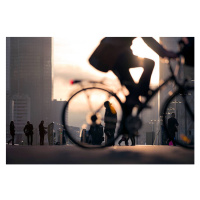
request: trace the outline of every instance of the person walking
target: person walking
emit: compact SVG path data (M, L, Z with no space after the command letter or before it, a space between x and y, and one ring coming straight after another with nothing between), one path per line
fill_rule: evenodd
M46 133L46 130L44 130L48 128L44 127L44 122L43 119L39 125L39 129L40 139L40 145L44 145L44 137Z
M15 130L14 122L12 120L10 123L10 134L12 138L8 141L8 146L11 141L12 141L12 145L14 145L14 142Z
M81 138L81 142L86 143L86 129L82 129Z
M121 142L123 142L124 141L126 146L128 146L128 141L129 139L128 134L123 134L121 139L120 139L118 143L119 145L120 146L121 146Z
M172 141L173 145L176 146L175 139L175 132L177 132L177 126L179 126L179 124L176 118L175 117L175 113L172 113L170 118L168 120L168 124L169 138L168 142Z
M32 145L33 139L33 125L29 123L31 122L27 121L27 123L24 128L24 132L27 137L27 144L30 145L28 144Z
M104 105L106 109L105 114L104 120L105 124L104 132L107 137L107 144L110 146L114 145L114 136L117 120L117 113L115 109L109 101L107 101L103 103L105 104Z
M91 136L90 140L90 144L95 145L101 145L101 144L103 141L104 140L103 135L103 126L100 124L92 124L90 127L89 131L89 135Z
M118 143L120 147L121 146L121 142L124 141L126 146L129 146L128 142L130 138L131 142L131 146L135 146L135 135L138 135L138 131L133 133L130 133L126 132L128 133L123 133L122 137L119 141Z

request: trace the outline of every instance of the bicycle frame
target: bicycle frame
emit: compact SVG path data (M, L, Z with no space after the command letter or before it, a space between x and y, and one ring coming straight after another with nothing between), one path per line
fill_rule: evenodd
M121 106L123 113L121 121L121 126L126 126L128 116L125 110L128 108L129 109L137 108L135 114L129 117L133 117L128 119L133 120L135 121L133 123L133 121L129 124L134 124L139 123L139 128L137 129L138 131L141 126L142 121L139 119L139 115L143 109L145 109L150 100L166 85L170 82L174 82L177 87L177 89L174 94L175 94L180 91L180 94L184 95L184 93L191 88L187 86L184 84L188 82L186 80L182 83L180 83L176 77L175 72L176 70L176 72L180 71L180 65L176 66L175 70L173 70L170 60L169 62L169 69L171 73L171 76L170 76L160 85L155 89L151 91L153 92L147 96L146 100L140 105L127 106L126 101L123 104L122 102L118 95L119 90L120 91L122 92L124 96L126 96L122 89L122 85L117 91L114 92L110 87L109 84L105 84L105 81L97 81L79 80L75 80L70 83L72 84L76 84L81 87L74 92L73 92L69 100L81 90L84 92L89 89L98 89L98 88L106 91L110 94L107 96L107 100L113 95L121 105ZM100 105L99 108L94 109L96 110L91 109L91 105L90 98L87 92L85 92L88 102L89 106L92 112L91 120L93 117L95 123L96 115L101 109L104 105L104 104ZM194 120L194 116L192 112L189 107L188 102L184 100L185 106L186 106L190 113ZM119 130L117 137L118 138L119 137L121 132ZM166 99L170 99L170 97Z
M171 76L166 79L163 83L156 88L157 89L152 90L152 94L150 94L143 104L144 106L139 108L136 115L138 116L139 114L145 107L154 96L166 85L170 82L174 82L178 88L182 88L183 87L177 80L174 74L174 72L170 63L170 59L169 61L169 67L171 74ZM108 87L109 90L109 86L105 84L104 85L104 80L103 80L98 82L96 81L87 81L89 84L100 85L104 88L104 87ZM75 80L71 81L71 84L79 84L83 90L84 87L83 82L85 81L83 80ZM115 93L116 95L116 92L112 92ZM118 89L121 90L121 89L122 88Z
M173 71L172 66L170 60L169 61L169 69L171 73L171 77L170 75L161 85L159 85L156 89L152 90L152 94L148 96L148 97L143 104L144 104L144 107L142 107L142 108L138 110L137 115L139 115L139 114L143 109L153 97L154 96L161 90L162 90L162 88L170 82L174 82L175 84L178 88L179 91L180 89L180 91L185 89L185 84L187 80L184 80L183 84L180 84L177 79L175 74L174 71L178 71L177 72L178 75L178 72L180 69L180 61L179 64L175 67L178 67L179 69L177 70L176 69L174 70ZM186 106L188 106L187 104Z

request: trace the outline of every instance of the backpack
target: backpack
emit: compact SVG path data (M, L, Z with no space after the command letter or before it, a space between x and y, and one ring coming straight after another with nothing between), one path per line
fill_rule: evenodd
M89 135L91 135L92 139L92 144L96 145L100 145L104 140L103 133L104 135L103 131L103 127L100 123L100 125L91 126L89 131Z
M113 68L119 55L126 50L127 50L127 47L122 46L118 46L112 43L106 41L106 38L104 38L100 43L98 47L95 50L89 59L89 62L93 67L102 72L107 72Z

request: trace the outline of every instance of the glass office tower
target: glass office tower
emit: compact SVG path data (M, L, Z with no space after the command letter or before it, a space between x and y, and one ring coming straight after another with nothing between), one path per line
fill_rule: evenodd
M6 83L7 103L14 100L13 97L17 98L17 97L21 98L21 96L26 95L30 100L30 115L24 122L26 125L26 120L30 120L34 127L37 128L41 120L44 120L46 125L51 122L51 111L52 89L52 38L48 37L11 37L6 39L6 54L7 52L6 61L6 65L7 79ZM12 106L7 105L7 125L9 124L12 117L11 113L13 113Z

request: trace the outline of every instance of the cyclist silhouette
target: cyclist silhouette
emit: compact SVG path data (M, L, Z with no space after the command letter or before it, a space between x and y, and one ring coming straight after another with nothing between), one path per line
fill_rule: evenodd
M126 86L130 93L126 98L126 102L135 105L140 103L138 97L143 96L147 97L148 95L150 80L155 64L153 60L146 58L141 58L133 54L131 49L132 41L137 37L106 37L101 40L99 46L95 50L89 59L90 64L97 69L103 72L106 72L110 70L117 76L121 83L121 84ZM167 50L152 37L142 37L143 41L162 58L166 57L169 58L176 58L178 55L174 52ZM128 69L135 67L143 67L144 70L142 74L138 84L135 83Z

